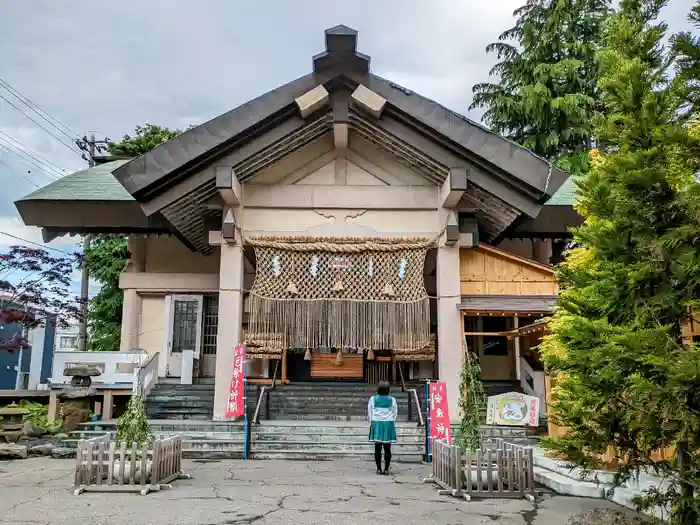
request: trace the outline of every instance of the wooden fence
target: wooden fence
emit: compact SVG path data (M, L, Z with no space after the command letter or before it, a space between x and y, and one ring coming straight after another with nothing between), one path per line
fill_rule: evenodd
M110 435L100 437L78 443L74 486L74 494L78 495L85 491L104 492L135 492L144 495L154 491L171 488L170 483L176 479L190 479L189 475L183 473L181 469L182 449L182 436L176 436L152 441L151 448L145 447L139 448L135 442L129 448L124 442L119 447Z
M463 451L460 447L435 438L432 443L432 475L423 481L436 483L441 488L440 493L464 498L470 501L472 497L487 498L521 498L534 499L535 489L533 455L532 448L512 444L500 439L487 441L484 448L473 451Z

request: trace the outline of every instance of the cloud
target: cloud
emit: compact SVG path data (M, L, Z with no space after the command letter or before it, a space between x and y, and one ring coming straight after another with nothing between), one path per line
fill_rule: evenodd
M60 237L47 244L43 242L42 234L40 228L32 226L25 226L19 217L14 217L0 216L0 251L14 245L33 246L42 245L69 253L78 251L77 238L73 239L69 237Z

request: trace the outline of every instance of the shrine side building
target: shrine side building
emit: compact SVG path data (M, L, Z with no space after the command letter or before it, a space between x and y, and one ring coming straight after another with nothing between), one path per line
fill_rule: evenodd
M572 185L565 174L538 156L437 103L370 71L370 57L357 51L357 32L342 25L325 31L325 50L313 57L313 71L186 132L138 158L111 160L65 177L15 202L25 224L42 227L46 241L67 234L127 234L131 258L119 281L125 295L120 350L141 349L159 356L159 376L215 383L214 419L223 417L233 368L233 346L245 340L248 350L247 374L252 381L312 382L317 380L366 382L438 379L446 382L451 416L456 420L459 377L465 345L480 356L484 381L504 382L535 391L539 380L536 352L527 334L537 331L537 320L551 313L558 289L552 266L568 237L568 227L581 222L571 206Z

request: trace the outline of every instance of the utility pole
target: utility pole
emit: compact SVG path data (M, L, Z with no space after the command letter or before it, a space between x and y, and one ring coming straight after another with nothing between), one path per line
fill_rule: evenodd
M89 280L89 271L86 265L83 264L81 279L81 314L79 322L78 347L78 351L85 351L87 340L87 326L88 302ZM95 154L98 152L104 152L108 143L107 139L97 141L93 132L89 139L84 135L82 139L78 139L74 142L83 152L83 158L87 161L90 168L95 167ZM83 254L85 254L90 247L91 243L91 234L86 234L83 238Z

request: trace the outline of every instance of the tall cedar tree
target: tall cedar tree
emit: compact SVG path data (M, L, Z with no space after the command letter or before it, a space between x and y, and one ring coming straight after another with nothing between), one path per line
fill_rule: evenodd
M498 83L482 83L474 86L474 99L470 109L485 108L483 119L495 132L505 136L575 174L585 171L587 164L587 152L592 142L592 129L591 118L598 107L596 53L599 48L600 26L610 12L610 0L528 0L526 4L515 11L516 25L499 36L498 42L490 44L485 50L496 54L500 62L491 70L491 75L500 77Z
M641 508L665 504L672 512L672 524L700 524L700 454L687 452L700 450L700 347L682 345L680 327L697 301L700 282L700 188L693 178L700 167L700 125L678 110L684 105L685 81L668 75L670 56L661 45L667 27L654 21L667 0L622 0L620 11L609 19L604 26L604 46L598 55L600 70L599 89L605 112L596 119L594 132L600 147L591 154L591 170L579 184L578 210L586 223L573 231L576 245L559 269L560 299L547 336L541 347L548 373L555 378L552 421L568 430L565 436L549 439L545 445L587 470L600 466L600 454L611 453L615 455L618 483L643 470L667 476L668 485L648 492L637 501ZM668 461L654 461L655 451L675 449L680 453Z
M87 265L91 278L100 283L100 291L90 300L88 315L89 334L88 349L94 351L119 351L123 302L123 294L119 287L119 277L128 261L127 237L123 236L106 235L95 237L90 248L84 255L83 263ZM147 124L143 126L136 126L134 136L125 135L120 142L108 144L109 152L114 155L138 156L181 134L182 130L175 130L155 125Z
M700 113L700 36L694 36L691 32L687 31L677 35L672 39L674 48L677 55L677 69L679 76L685 80L686 84L686 97L689 103L689 112L696 115ZM694 27L700 33L700 0L691 10L688 16L688 20Z

